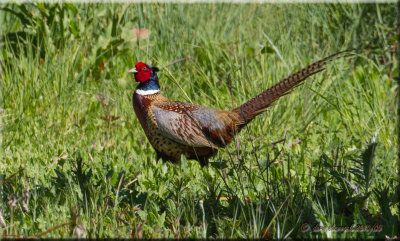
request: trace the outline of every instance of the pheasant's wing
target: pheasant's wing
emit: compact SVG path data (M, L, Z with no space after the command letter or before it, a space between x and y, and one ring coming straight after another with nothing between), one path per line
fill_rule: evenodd
M175 141L182 144L191 146L196 147L207 147L218 148L205 134L202 129L203 125L197 120L192 111L202 107L185 103L175 102L170 102L166 104L155 104L153 108L155 120L162 135Z

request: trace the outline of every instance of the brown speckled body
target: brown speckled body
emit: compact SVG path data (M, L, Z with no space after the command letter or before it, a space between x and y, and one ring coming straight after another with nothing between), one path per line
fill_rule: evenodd
M172 101L158 93L149 95L141 95L135 92L133 96L133 106L136 114L140 122L149 141L157 153L157 157L167 161L175 162L179 161L182 154L189 159L194 159L199 160L202 166L208 164L208 159L217 153L217 149L226 145L231 142L236 131L236 125L239 121L239 115L232 112L208 108L187 103ZM184 137L184 141L177 139L166 130L165 126L171 127L177 135ZM215 116L219 116L221 128L212 128L216 123ZM218 113L207 120L207 113ZM171 121L171 117L171 112L174 118ZM170 123L165 123L164 119Z

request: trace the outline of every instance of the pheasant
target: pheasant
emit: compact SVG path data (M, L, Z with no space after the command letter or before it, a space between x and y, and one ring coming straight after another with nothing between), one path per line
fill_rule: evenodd
M258 115L263 112L275 101L282 96L288 94L291 89L299 85L308 77L324 70L327 63L337 58L349 56L343 54L349 51L342 51L311 64L297 72L282 80L276 84L238 107L231 110L223 110L205 107L198 105L170 100L161 94L158 76L157 77L158 68L141 62L137 63L134 68L127 72L133 73L135 80L139 83L133 95L133 108L146 135L149 141L155 150L157 155L157 160L169 161L175 163L179 161L182 155L185 155L187 159L194 159L200 162L202 167L208 164L208 160L216 154L218 149L226 146L231 142L236 134L245 126Z

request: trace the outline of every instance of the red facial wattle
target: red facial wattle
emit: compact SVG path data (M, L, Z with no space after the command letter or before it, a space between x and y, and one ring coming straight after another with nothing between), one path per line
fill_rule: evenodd
M151 75L151 71L149 70L145 71L147 70L139 70L138 73L135 74L135 79L137 82L141 82L141 83L145 82L149 79Z
M137 82L141 82L141 83L145 82L149 79L151 75L151 71L152 69L150 68L145 64L141 62L138 62L135 67L137 71L137 73L135 73L135 79Z

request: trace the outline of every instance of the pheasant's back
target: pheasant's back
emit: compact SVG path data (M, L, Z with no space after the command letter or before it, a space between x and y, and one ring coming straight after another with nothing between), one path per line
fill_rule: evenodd
M156 101L154 106L156 121L160 124L158 128L164 128L175 131L184 139L186 144L197 146L206 146L214 148L223 147L231 142L236 131L237 122L239 122L239 116L236 112L206 107L189 103L179 102L168 100L164 100L160 101ZM177 123L166 124L173 118ZM192 139L195 139L199 141L189 141Z
M183 147L197 148L201 148L205 147L215 149L225 146L231 142L237 131L237 125L240 120L239 116L236 112L205 107L189 103L179 102L170 100L160 94L149 95L143 96L135 93L133 98L134 108L140 122L149 140L156 149L161 149L160 146L167 140L171 140L177 143Z

